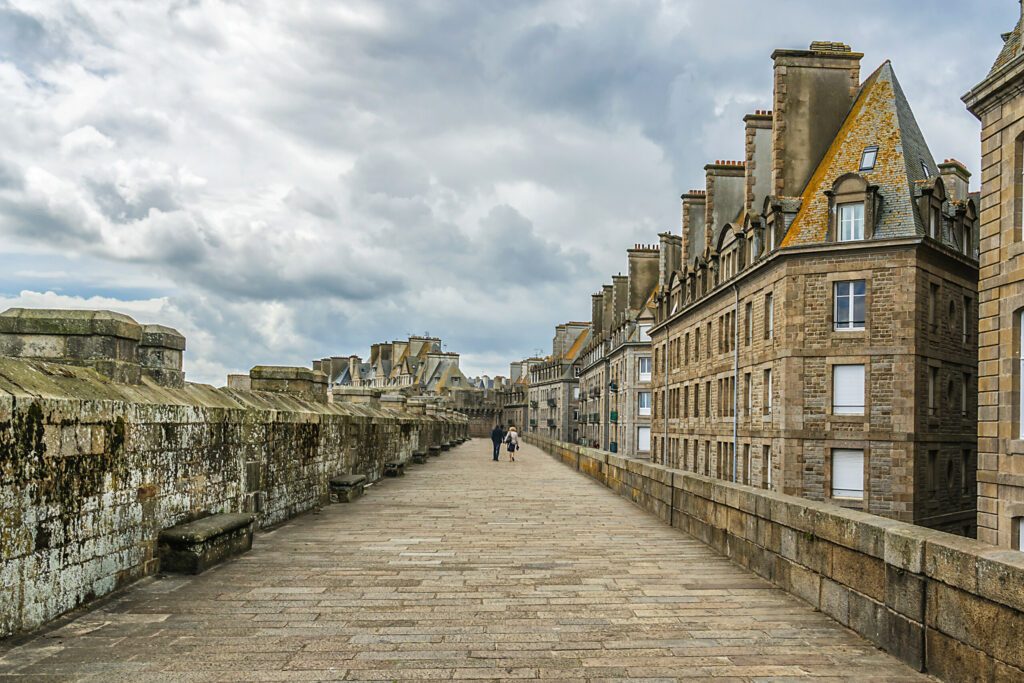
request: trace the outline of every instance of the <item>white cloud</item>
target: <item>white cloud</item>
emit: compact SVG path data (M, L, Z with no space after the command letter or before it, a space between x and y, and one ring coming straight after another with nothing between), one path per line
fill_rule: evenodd
M865 52L864 74L890 57L937 157L955 156L977 168L979 128L958 97L984 75L999 46L998 34L1015 22L1015 6L960 14L954 22L938 0L910 6L872 0L852 10L825 10L810 0L785 4L643 0L631 3L536 0L515 3L279 2L169 1L0 2L0 231L1 253L32 253L22 284L4 281L10 300L39 300L22 288L58 290L46 300L91 305L105 263L111 294L100 303L181 327L189 337L189 377L208 379L261 362L307 363L314 356L365 352L370 342L428 328L462 353L470 372L504 373L505 362L549 343L552 324L588 314L590 292L625 265L624 248L678 226L679 192L701 185L705 161L742 154L742 114L771 105L771 49L804 46L813 39L842 39ZM78 277L68 259L89 262L89 278ZM151 292L125 291L124 281L136 289L148 274ZM772 26L773 31L742 31L741 26Z

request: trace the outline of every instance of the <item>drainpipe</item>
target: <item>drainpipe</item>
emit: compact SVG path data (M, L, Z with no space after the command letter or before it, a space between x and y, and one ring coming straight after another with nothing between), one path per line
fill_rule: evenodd
M733 420L733 437L732 480L735 484L737 480L737 459L739 455L738 430L738 390L739 384L738 380L739 360L738 328L739 310L739 291L735 282L732 286L735 298L734 331L734 386L733 407L734 411Z
M662 465L668 465L667 460L668 439L669 425L668 419L669 414L668 405L668 383L669 366L668 362L669 342L669 326L665 325L665 346L663 350L662 356L664 379L663 405L664 421L664 436L662 452Z

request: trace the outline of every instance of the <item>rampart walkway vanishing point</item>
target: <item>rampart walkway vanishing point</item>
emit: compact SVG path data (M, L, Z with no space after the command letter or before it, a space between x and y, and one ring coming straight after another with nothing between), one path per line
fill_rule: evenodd
M197 576L148 579L26 641L8 643L0 661L1 680L169 681L469 679L662 679L714 677L716 681L820 677L851 680L930 680L824 615L529 445L516 463L490 461L490 443L476 439L410 470L408 476L380 481L353 504L327 506L318 514L304 514L258 536L251 552Z

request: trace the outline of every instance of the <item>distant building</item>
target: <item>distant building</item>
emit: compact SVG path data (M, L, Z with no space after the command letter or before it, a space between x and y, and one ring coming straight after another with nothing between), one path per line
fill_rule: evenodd
M693 471L972 536L975 522L978 273L977 199L968 194L968 171L958 162L935 163L889 61L860 82L860 54L838 43L812 43L809 50L776 50L774 60L774 108L744 118L745 159L705 165L706 187L682 195L682 258L671 266L651 332L654 350L653 460Z
M443 351L441 340L435 337L412 336L408 340L379 343L371 345L369 361L364 363L359 356L334 357L313 361L313 369L322 371L327 375L331 386L358 386L397 390L403 390L407 393L419 393L442 394L447 391L471 388L470 380L463 374L459 366L460 354Z
M592 296L592 335L580 361L580 443L632 457L649 457L651 440L650 416L652 411L651 368L651 344L646 332L654 321L654 298L658 291L660 256L659 246L636 245L627 252L628 276L614 275L611 283Z
M529 393L529 430L556 439L576 442L579 438L579 389L580 353L589 341L591 331L590 322L569 322L557 326L552 344L552 354L530 368Z

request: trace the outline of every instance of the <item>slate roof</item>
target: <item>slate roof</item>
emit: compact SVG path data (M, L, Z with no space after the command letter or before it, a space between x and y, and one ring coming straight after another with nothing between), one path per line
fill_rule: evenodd
M580 352L585 346L587 341L590 337L590 328L588 327L580 332L580 333L570 348L565 354L565 360L572 361L576 359Z
M854 105L802 194L800 208L783 241L782 247L825 242L828 224L828 199L824 192L831 189L836 179L847 173L858 173L862 151L873 144L879 147L873 170L860 172L868 183L878 186L882 201L881 211L874 229L874 236L878 238L904 237L926 234L914 200L919 193L919 185L927 179L921 162L928 166L931 177L937 176L938 169L890 63L886 61L863 83Z
M1010 32L1003 34L1004 44L989 73L990 76L998 71L1024 52L1022 44L1021 36L1024 31L1024 7L1022 7L1022 12L1021 17L1016 25Z

